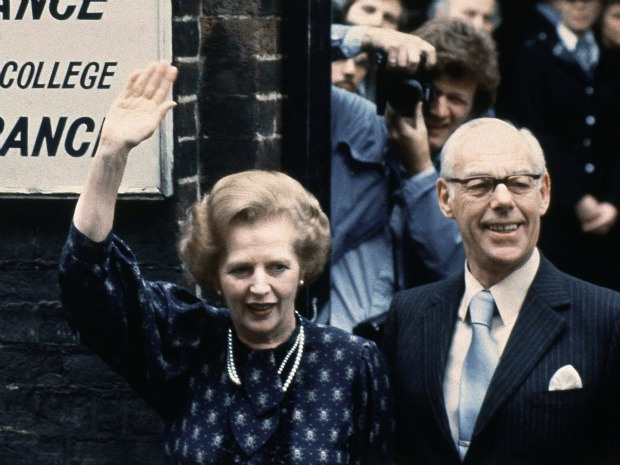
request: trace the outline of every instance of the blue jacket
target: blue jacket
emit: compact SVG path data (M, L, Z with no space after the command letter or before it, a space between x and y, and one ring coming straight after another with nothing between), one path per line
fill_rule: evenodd
M456 222L443 216L438 206L436 192L437 171L433 170L407 178L397 152L389 146L387 129L383 118L377 114L375 105L362 97L332 86L331 99L331 211L332 243L330 303L321 309L318 320L349 330L358 323L387 311L395 291L444 278L461 272L465 256ZM354 56L362 50L359 31L348 26L333 25L331 32L332 59Z
M331 131L332 154L331 165L331 219L333 244L332 257L332 284L334 268L346 253L361 247L371 239L383 235L389 247L389 255L371 257L363 262L371 266L347 269L351 274L349 281L370 283L379 279L376 275L379 261L393 261L392 282L384 285L373 285L369 292L371 301L378 303L371 309L359 309L365 318L371 317L386 310L395 291L423 283L437 280L461 272L465 258L460 235L456 223L443 215L438 206L436 191L437 171L423 173L407 178L396 153L389 149L387 129L383 118L377 115L374 104L350 92L332 86Z

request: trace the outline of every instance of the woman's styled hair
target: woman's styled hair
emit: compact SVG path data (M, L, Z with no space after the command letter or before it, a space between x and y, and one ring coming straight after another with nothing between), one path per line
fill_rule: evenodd
M431 71L433 76L444 76L454 79L470 79L476 83L476 87L471 117L477 117L483 115L495 102L496 94L500 79L497 51L492 38L486 33L478 30L473 26L461 20L448 18L437 18L426 22L412 33L418 36L435 47L437 59L436 64Z
M178 247L179 254L189 276L205 290L212 290L216 287L218 270L230 228L238 223L253 224L262 220L283 217L289 219L297 232L297 237L293 245L293 249L299 261L303 278L309 284L321 274L329 257L331 246L329 220L321 208L317 199L297 181L283 173L272 171L249 170L224 177L215 184L210 194L206 195L192 206L182 228L182 232Z

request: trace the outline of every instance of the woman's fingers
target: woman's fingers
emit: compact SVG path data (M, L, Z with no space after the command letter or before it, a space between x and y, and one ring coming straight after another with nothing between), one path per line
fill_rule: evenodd
M160 62L151 62L144 68L140 72L137 78L132 87L132 96L137 97L143 96L147 85L157 71L158 67L160 66Z
M173 84L178 74L178 69L175 67L166 63L159 69L159 78L157 82L157 85L152 96L153 100L158 104L164 102L167 98L169 94Z

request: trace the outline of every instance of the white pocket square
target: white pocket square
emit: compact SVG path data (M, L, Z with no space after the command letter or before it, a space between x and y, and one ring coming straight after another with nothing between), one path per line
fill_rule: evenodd
M556 391L574 389L579 389L583 387L580 375L572 365L565 365L556 371L549 383L549 391Z

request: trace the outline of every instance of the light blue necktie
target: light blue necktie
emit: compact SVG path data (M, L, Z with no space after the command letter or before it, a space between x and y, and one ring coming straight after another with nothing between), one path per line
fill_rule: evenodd
M469 447L479 411L485 397L487 389L499 360L499 354L497 346L490 333L490 328L495 306L493 298L489 291L483 290L474 296L469 307L469 311L472 328L472 340L464 362L460 388L459 407L458 411L459 437L458 445L460 457L463 461Z
M577 42L576 47L574 52L576 60L585 72L589 72L592 66L592 61L593 55L591 47L588 41L584 38L580 38Z

